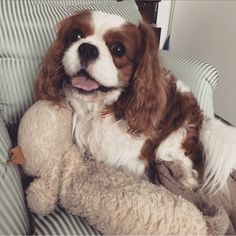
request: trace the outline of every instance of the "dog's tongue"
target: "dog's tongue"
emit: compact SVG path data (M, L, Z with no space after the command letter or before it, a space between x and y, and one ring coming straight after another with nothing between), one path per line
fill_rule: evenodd
M74 87L83 89L83 90L87 91L91 91L97 89L99 86L99 84L94 80L89 79L85 76L82 75L80 76L73 77L71 82Z

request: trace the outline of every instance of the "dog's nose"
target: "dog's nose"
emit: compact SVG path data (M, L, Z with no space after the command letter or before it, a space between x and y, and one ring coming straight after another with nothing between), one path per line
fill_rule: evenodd
M84 63L86 63L93 60L97 59L99 55L99 52L97 47L91 44L87 43L83 43L79 46L78 51L80 58L83 62Z

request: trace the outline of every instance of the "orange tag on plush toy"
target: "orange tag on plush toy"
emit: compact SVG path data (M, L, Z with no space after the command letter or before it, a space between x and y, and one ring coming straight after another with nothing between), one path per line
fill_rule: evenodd
M20 147L18 146L15 147L9 150L9 156L10 160L7 162L8 164L23 165L25 163L25 159Z

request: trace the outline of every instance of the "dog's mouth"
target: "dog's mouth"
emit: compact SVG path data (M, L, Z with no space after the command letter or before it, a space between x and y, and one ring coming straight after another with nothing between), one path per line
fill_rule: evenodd
M105 93L110 91L114 89L113 87L107 87L102 85L95 80L85 69L81 69L76 75L71 78L71 83L73 87L77 89L80 93L89 94L94 93L99 91Z

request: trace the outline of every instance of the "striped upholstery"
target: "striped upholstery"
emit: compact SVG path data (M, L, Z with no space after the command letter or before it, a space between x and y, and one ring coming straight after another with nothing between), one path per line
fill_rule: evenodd
M83 218L69 214L62 209L57 207L55 211L49 215L47 216L39 216L35 214L31 214L33 215L33 220L36 227L35 228L33 236L34 235L54 235L52 234L61 235L101 235L98 231L91 226L87 224L85 220Z
M209 117L214 117L213 100L213 91L217 84L219 79L219 75L216 69L211 65L205 62L195 59L190 58L183 56L175 55L174 53L166 51L160 51L161 60L164 66L170 70L176 77L176 78L181 80L185 82L190 88L193 92L198 100L201 107L205 115Z
M29 229L28 216L24 201L23 193L19 173L17 167L12 166L5 164L8 159L8 151L11 146L11 142L4 123L0 117L0 235L14 235L19 234L24 235L28 233Z

